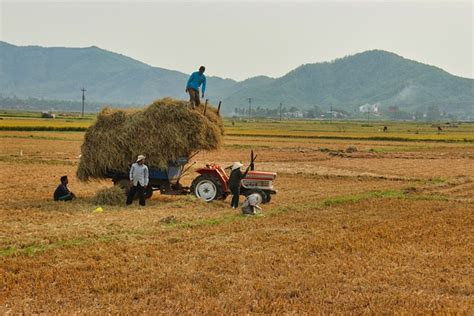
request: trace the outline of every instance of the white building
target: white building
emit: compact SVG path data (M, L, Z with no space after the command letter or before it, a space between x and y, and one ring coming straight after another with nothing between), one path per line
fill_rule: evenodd
M366 112L364 113L370 112L375 113L379 113L379 104L377 103L373 104L365 104L361 106L359 106L359 111L362 112Z

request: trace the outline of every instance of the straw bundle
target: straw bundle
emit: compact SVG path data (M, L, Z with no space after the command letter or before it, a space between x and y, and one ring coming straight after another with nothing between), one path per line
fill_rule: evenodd
M110 108L106 108L98 115L96 123L87 129L81 149L81 157L77 172L78 178L83 181L93 178L102 178L112 171L126 171L129 164L134 162L138 154L144 154L147 158L147 165L154 167L166 168L169 161L173 161L181 157L188 157L196 151L218 149L222 141L223 129L222 121L215 108L208 106L205 115L203 105L196 110L189 109L186 101L180 101L167 98L156 101L142 110L114 110Z
M118 186L113 186L108 188L104 188L96 192L96 193L93 199L94 204L99 205L120 205L125 203L125 194L123 189Z

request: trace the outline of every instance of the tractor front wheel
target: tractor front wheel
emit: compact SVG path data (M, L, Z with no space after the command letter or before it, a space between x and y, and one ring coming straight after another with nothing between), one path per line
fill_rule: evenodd
M222 185L219 180L215 177L207 174L203 174L194 179L191 187L191 191L195 196L204 201L209 202L217 199L221 199L225 198L224 191Z
M249 190L245 190L243 193L243 195L247 197L248 196L255 193L256 195L257 193L260 197L260 199L259 203L265 204L269 202L270 202L271 197L269 193L265 192L264 190L258 189L253 189Z

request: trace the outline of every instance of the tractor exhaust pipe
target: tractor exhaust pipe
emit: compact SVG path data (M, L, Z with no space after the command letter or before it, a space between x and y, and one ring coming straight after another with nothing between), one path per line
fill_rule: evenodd
M257 155L254 155L253 149L252 151L251 149L250 169L251 171L255 171L253 170L255 169L254 162L257 157Z

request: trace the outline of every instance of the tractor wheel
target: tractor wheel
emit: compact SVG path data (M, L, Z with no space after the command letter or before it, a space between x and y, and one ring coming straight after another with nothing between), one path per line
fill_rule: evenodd
M194 179L191 187L191 191L195 196L204 201L209 202L213 200L225 198L224 191L221 182L215 177L207 174L203 174Z
M266 199L261 203L266 204L270 202L272 197L270 192L266 191L264 191L266 195Z
M250 189L252 190L247 190L242 194L247 197L248 196L255 193L259 195L260 197L260 203L265 204L269 202L270 200L269 196L265 191L258 189Z

